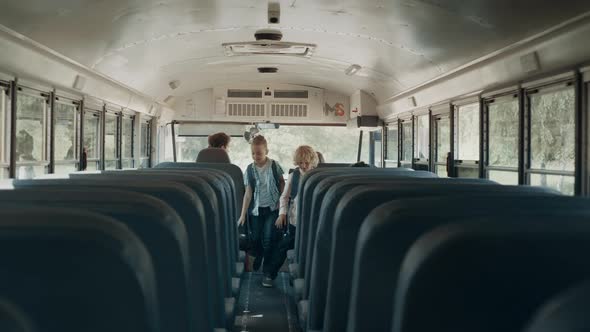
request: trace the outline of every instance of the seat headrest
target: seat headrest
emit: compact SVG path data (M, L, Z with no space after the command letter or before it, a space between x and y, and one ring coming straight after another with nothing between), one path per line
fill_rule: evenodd
M219 148L205 148L199 152L196 162L219 163L231 163L230 159L225 149Z

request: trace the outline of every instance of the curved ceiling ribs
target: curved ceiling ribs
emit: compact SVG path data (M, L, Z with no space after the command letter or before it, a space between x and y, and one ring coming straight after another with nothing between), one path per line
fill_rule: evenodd
M0 23L112 78L159 99L171 94L167 82L177 79L183 80L182 87L173 93L189 93L212 84L221 84L238 81L311 85L344 93L362 89L372 92L382 102L409 89L451 72L465 64L545 30L590 9L588 0L571 0L566 3L544 2L533 0L444 0L347 0L336 2L332 0L281 0L281 24L272 27L283 32L285 41L317 44L312 58L303 60L291 58L287 61L271 56L225 58L221 43L253 40L255 31L266 27L266 1L244 0L168 0L164 1L138 0L103 1L83 0L55 0L49 5L33 0L22 0L1 5ZM279 66L279 74L270 76L256 74L256 67L261 66ZM356 76L346 76L343 71L352 64L358 64L363 67Z

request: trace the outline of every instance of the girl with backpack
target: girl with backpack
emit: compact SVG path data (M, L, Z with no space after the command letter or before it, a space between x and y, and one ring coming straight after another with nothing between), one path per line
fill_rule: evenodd
M287 251L292 248L294 241L297 217L297 203L296 197L298 192L300 179L306 172L318 166L318 155L311 146L303 145L297 148L294 155L294 165L298 167L290 174L280 199L280 206L279 215L274 225L279 229L284 229L284 236L277 246L277 250L275 256L275 263L272 271L276 274L281 267L285 260L287 255Z
M276 232L274 224L278 216L280 195L285 185L282 168L277 162L267 157L269 151L266 139L262 136L257 136L252 139L251 147L253 162L247 167L244 178L246 188L239 224L243 226L248 217L251 234L250 240L254 247L253 253L256 257L254 264L254 270L258 270L263 262L263 271L264 275L263 286L272 288L272 281L276 276L273 262L276 240Z

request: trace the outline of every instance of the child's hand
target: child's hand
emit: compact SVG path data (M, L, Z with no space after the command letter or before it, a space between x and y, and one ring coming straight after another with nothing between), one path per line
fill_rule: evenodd
M275 223L275 226L280 229L282 229L286 224L286 215L282 214L281 213Z
M244 225L246 219L245 216L240 216L239 221L238 219L238 223L240 226Z

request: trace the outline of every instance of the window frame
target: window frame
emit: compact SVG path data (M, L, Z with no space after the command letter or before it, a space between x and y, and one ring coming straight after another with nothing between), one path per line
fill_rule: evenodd
M139 159L139 164L143 167L144 162L147 161L147 168L151 168L151 161L152 139L152 118L148 119L141 120L140 127L140 137L139 142L140 140ZM142 126L144 125L146 126L146 133L145 137L147 141L145 142L146 150L144 156L142 149L144 145L144 138Z
M413 121L414 125L413 132L413 168L420 168L420 170L430 170L431 153L432 143L432 129L431 110L425 110L423 111L414 113L414 117ZM419 122L419 117L427 117L428 131L428 139L427 158L419 158L416 156L419 151Z
M574 142L574 149L575 153L574 162L574 171L568 171L545 169L540 169L532 168L532 151L531 147L532 135L532 97L545 94L573 89L576 101L579 97L579 89L576 89L576 79L570 76L559 80L549 81L542 85L535 86L531 86L525 89L524 94L524 102L525 122L524 135L525 139L524 148L525 146L524 179L526 185L532 185L531 175L541 175L570 177L574 177L574 195L579 194L578 189L579 176L578 161L580 157L577 146L580 139L577 133ZM574 124L576 133L580 125L577 113L578 104L574 106Z
M134 149L135 137L135 127L136 115L134 114L121 113L120 118L120 134L119 132L120 147L121 147L119 156L120 162L120 169L131 169L135 167L135 153ZM125 120L131 120L131 126L130 141L130 156L124 156L124 152L126 152L124 146L124 132L125 126L124 124ZM122 167L126 161L130 163L130 167Z
M98 131L96 141L96 145L94 148L96 152L96 158L87 158L87 165L91 163L96 163L96 169L99 170L101 169L102 161L102 146L104 141L103 136L104 132L103 123L103 118L104 114L102 111L87 107L84 107L84 120L81 124L84 126L82 132L85 137L87 130L85 123L87 117L92 116L98 118ZM81 140L83 146L85 146L84 136Z
M384 168L399 168L400 166L400 122L397 118L395 120L386 124L384 131L384 137L383 141L384 147ZM389 139L392 130L395 130L396 142L396 154L392 157L396 158L393 160L389 154ZM390 164L394 164L396 166L390 166Z
M53 108L51 111L51 126L53 126L50 131L52 135L50 148L52 148L50 162L52 164L50 172L55 173L55 166L73 165L73 171L77 171L79 166L80 158L80 145L81 117L81 101L58 95L54 95L54 100L52 104ZM55 135L57 131L56 127L57 123L56 109L58 104L67 105L74 105L74 141L73 152L74 154L73 159L67 160L57 160L55 157Z
M461 177L460 173L463 170L471 170L478 169L478 178L482 177L481 171L482 143L482 104L481 100L478 96L477 98L471 98L461 101L453 103L452 122L453 148L453 177ZM479 150L477 160L460 159L459 156L460 149L459 138L459 133L461 129L459 123L461 109L467 106L472 106L477 104L478 106L477 110L479 119L477 125L479 130L477 137L479 141L477 145Z
M44 100L42 117L43 121L42 126L42 155L41 160L37 161L24 162L16 160L14 161L15 169L14 177L17 178L18 170L20 166L43 167L43 174L48 174L50 165L50 160L49 152L51 139L49 127L51 120L51 112L50 107L51 97L51 93L24 86L18 85L17 86L16 90L17 100L23 95ZM16 127L15 125L15 133L11 136L15 138L18 131L18 125L19 121L18 116L18 102L14 111ZM15 142L10 144L17 144L16 139Z
M108 159L105 151L104 155L103 164L103 170L117 169L121 169L121 112L114 112L110 110L106 110L103 114L104 118L103 127L103 134L102 134L105 150L106 151L106 127L107 119L110 117L115 119L115 140L114 144L115 154L114 160L110 155ZM107 162L115 162L115 168L107 168Z
M520 137L520 125L522 113L520 110L520 99L519 92L514 90L494 95L483 99L483 116L481 120L483 123L483 134L480 134L480 139L483 139L483 163L484 175L486 179L490 179L490 173L495 171L498 172L512 172L516 174L518 179L520 171L520 163L521 155L519 151L522 143ZM516 150L517 159L516 166L508 166L490 165L490 144L491 140L489 135L490 131L490 105L495 104L513 102L514 100L517 104L517 127L517 143ZM517 179L517 182L511 185L518 185L520 181Z
M10 176L10 127L10 84L0 80L0 179L9 178Z
M414 144L414 120L412 115L408 117L399 119L399 139L398 143L399 147L399 167L404 168L413 168ZM410 159L405 161L404 156L405 152L404 145L405 141L404 134L404 129L405 125L409 125L411 129L411 142L409 146L411 150L410 155Z

